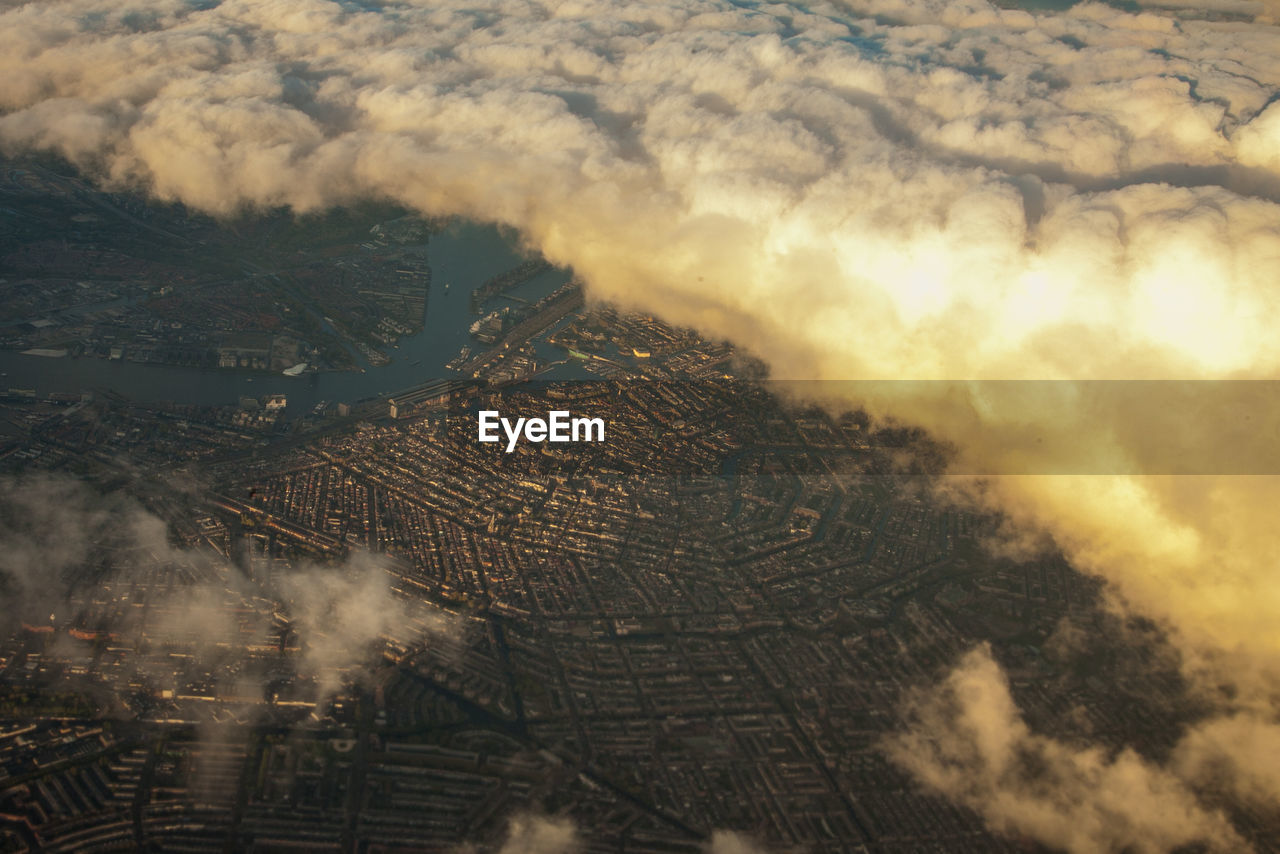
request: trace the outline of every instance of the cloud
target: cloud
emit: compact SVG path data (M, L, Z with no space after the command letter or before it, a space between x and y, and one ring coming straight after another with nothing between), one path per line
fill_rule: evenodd
M780 375L834 377L1084 378L1221 376L1275 366L1277 308L1264 296L1275 273L1280 174L1272 157L1280 30L1134 14L1092 4L1039 16L980 3L948 4L900 0L762 12L714 3L644 3L623 17L601 4L384 4L376 9L311 0L303 5L230 0L207 7L154 1L128 10L89 0L16 6L5 13L0 78L0 144L55 149L111 184L133 184L211 211L286 204L305 211L366 196L392 198L421 209L501 221L586 277L593 293L753 344Z
M280 579L282 596L292 624L302 639L303 649L297 665L299 672L317 679L317 693L321 698L333 695L350 677L349 670L369 660L372 647L388 636L414 641L424 636L456 634L459 629L457 619L445 612L414 606L395 596L381 560L375 555L361 551L339 567L308 567Z
M113 497L100 498L86 487L70 479L37 474L19 478L0 478L0 588L6 603L0 628L11 632L19 622L47 624L51 615L64 608L66 592L75 584L90 582L98 563L88 560L93 553L98 560L111 560L127 542L115 525L121 513L131 517L134 507Z
M570 819L529 815L520 815L513 818L509 824L506 839L499 850L499 854L575 854L583 849L583 844L576 827Z
M383 641L405 646L463 631L459 619L450 613L396 596L382 557L361 550L334 564L298 563L269 580L250 578L213 552L175 547L168 540L166 523L121 494L98 495L85 483L63 476L42 475L0 479L0 580L6 595L6 631L20 623L111 632L138 641L140 650L129 665L146 672L150 666L143 649L172 650L197 657L204 672L218 672L230 697L262 697L269 678L250 666L254 648L278 646L282 619L301 651L282 664L302 678L315 681L315 701L322 704L348 683L359 680ZM58 649L74 657L76 647L59 635ZM168 663L154 672L157 677L171 678L175 669Z
M1223 710L1268 725L1280 683L1278 539L1269 510L1280 500L1280 478L1231 476L1227 468L1172 478L1156 463L1183 447L1235 448L1235 435L1189 408L1097 405L1083 381L1275 379L1279 371L1280 163L1276 155L1280 53L1275 4L1223 1L1199 12L1080 3L1058 12L1005 9L981 0L831 0L801 7L686 0L618 5L601 0L343 3L320 0L224 0L220 2L53 0L0 5L0 149L56 151L110 187L129 186L217 213L284 204L305 212L367 196L502 223L586 281L591 295L732 339L768 361L775 377L834 380L1044 380L1055 405L993 406L991 385L857 387L839 401L922 426L956 449L959 470L1011 474L967 491L971 499L1003 510L1018 530L1047 532L1081 569L1107 578L1113 602L1157 619L1179 643L1187 672L1224 691ZM1264 401L1254 433L1265 436L1280 410ZM1117 759L1095 773L1103 780L1136 766ZM1088 477L1057 463L1089 456Z
M580 830L571 818L562 816L556 817L528 813L516 815L509 821L505 837L497 854L576 854L584 849L585 844ZM708 854L766 854L765 850L758 846L745 835L729 830L715 830L705 848ZM474 844L469 843L458 849L460 853L478 851Z
M1174 765L1182 775L1203 785L1231 792L1246 801L1270 807L1280 800L1280 729L1273 721L1259 718L1249 713L1239 713L1230 716L1212 719L1195 727L1183 738L1174 754Z
M707 847L707 854L766 854L766 851L747 836L733 831L719 830L713 832L710 842Z
M1096 747L1081 747L1032 732L1018 713L1002 670L984 645L968 653L942 684L915 697L909 709L910 728L886 742L888 754L928 788L975 809L995 831L1024 836L1070 852L1162 852L1197 843L1219 852L1252 850L1221 814L1203 807L1182 779L1127 749L1112 754Z

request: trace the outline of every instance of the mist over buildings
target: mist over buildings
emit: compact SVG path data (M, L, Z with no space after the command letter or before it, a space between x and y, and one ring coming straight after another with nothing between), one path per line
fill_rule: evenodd
M454 614L396 597L381 557L360 550L331 565L304 562L272 577L254 577L209 548L181 548L170 543L167 524L136 502L118 493L99 494L86 484L65 476L0 477L0 588L5 592L5 630L77 630L83 634L120 637L139 648L191 657L217 681L222 695L260 700L269 692L272 677L249 666L250 659L272 649L284 668L315 687L308 699L320 709L347 685L363 681L386 642L410 647L465 633L463 621ZM60 635L63 651L71 657L88 653ZM147 667L140 654L137 667Z
M220 3L71 1L0 5L0 144L6 152L55 151L101 182L219 214L285 205L304 213L368 197L395 201L420 211L500 222L585 280L590 295L729 338L768 362L775 378L1047 380L1070 402L1076 380L1275 379L1280 367L1280 303L1280 35L1274 2L1154 3L1135 13L1092 2L1035 14L975 0L751 5L716 2L337 3L313 0ZM990 406L982 385L944 401L914 385L832 402L922 426L954 447L968 469L1034 473L955 486L954 493L1005 513L1015 546L1045 531L1080 569L1105 577L1116 605L1153 618L1167 630L1218 713L1189 735L1168 768L1021 737L1053 768L1065 793L1122 777L1187 818L1168 832L1231 844L1193 787L1215 778L1273 805L1280 799L1275 773L1256 762L1257 747L1274 750L1280 673L1280 538L1272 519L1280 494L1277 478L1216 474L1177 478L1143 468L1149 443L1173 430L1188 444L1222 442L1208 421L1084 406L1072 420L1046 422L1038 409ZM986 686L977 703L923 704L897 754L922 782L974 806L994 825L1067 846L1132 844L1150 828L1137 817L1096 811L1078 817L1101 829L1078 844L1003 797L1010 780L998 746L977 737L980 717L1017 733L1017 713L1000 699L998 669L980 657L967 659L952 679ZM1047 475L1011 455L1033 439L1047 459L1085 437L1120 475ZM978 780L959 789L942 770L968 762ZM1035 809L1058 802L1046 791Z

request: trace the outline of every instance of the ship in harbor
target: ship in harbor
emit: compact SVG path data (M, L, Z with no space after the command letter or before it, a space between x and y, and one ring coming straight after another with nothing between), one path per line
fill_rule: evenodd
M446 364L446 368L452 370L458 370L470 358L472 351L470 347L464 345L458 354Z

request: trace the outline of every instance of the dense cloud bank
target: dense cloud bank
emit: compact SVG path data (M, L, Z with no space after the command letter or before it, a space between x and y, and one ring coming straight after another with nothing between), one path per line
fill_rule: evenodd
M875 0L798 5L715 2L420 2L57 0L0 6L0 146L57 151L100 180L216 212L285 204L304 212L368 196L512 225L551 260L575 267L592 294L734 339L767 360L777 377L840 379L1050 379L1069 397L1073 380L1276 378L1280 360L1280 204L1280 35L1274 2L1153 3L1137 14L1092 2L1038 14L977 1ZM1009 454L1065 448L1086 433L1127 477L999 477L969 497L1005 509L1019 531L1048 531L1082 569L1107 577L1116 600L1166 625L1184 653L1186 670L1220 693L1219 737L1200 739L1220 756L1187 760L1186 768L1235 769L1242 791L1277 799L1276 775L1255 772L1246 744L1272 744L1280 675L1280 541L1269 509L1280 504L1280 480L1257 477L1174 478L1140 474L1144 447L1170 429L1190 443L1222 441L1193 415L1151 431L1141 413L1085 411L1064 421L988 407L977 392L940 402L926 394L890 394L860 401L877 413L916 422L957 446L970 471L1009 470ZM1041 832L979 802L993 824Z

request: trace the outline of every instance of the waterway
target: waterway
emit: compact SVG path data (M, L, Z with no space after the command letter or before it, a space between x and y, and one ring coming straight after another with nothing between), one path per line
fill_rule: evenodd
M321 402L351 402L400 390L431 379L454 375L444 366L465 344L477 351L482 347L471 339L467 328L474 319L468 308L470 292L487 279L517 265L522 259L515 236L494 226L461 221L432 236L427 251L432 279L423 331L400 339L398 348L386 350L393 362L381 367L366 366L365 372L317 372L289 378L278 373L175 367L91 358L50 358L0 350L0 388L32 388L42 397L52 392L110 391L137 401L213 405L235 404L243 396L261 397L275 392L287 395L290 412L306 411ZM508 293L532 303L569 281L569 271L550 270ZM577 378L587 375L571 362L546 375L553 378ZM538 347L541 357L564 357L544 345Z

